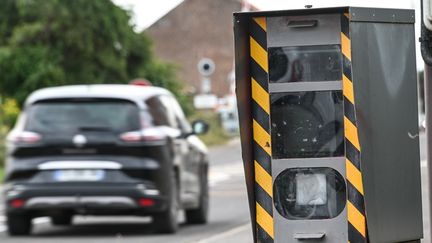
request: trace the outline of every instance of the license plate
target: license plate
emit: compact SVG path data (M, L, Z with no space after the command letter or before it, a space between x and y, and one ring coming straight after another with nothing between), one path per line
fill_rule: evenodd
M104 179L105 177L105 171L103 170L56 170L58 171L54 171L54 180L57 181L63 182L72 181L100 181Z

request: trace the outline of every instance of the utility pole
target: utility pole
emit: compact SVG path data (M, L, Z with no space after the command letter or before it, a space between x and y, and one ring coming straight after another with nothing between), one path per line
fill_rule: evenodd
M425 87L424 91L425 93L425 108L426 124L425 128L427 144L427 163L429 182L428 190L429 194L429 205L431 208L432 196L432 165L431 161L432 155L432 131L429 126L432 122L432 101L432 23L431 0L422 0L421 5L421 35L420 39L421 47L421 52L424 62L424 77ZM430 223L429 228L429 235L432 231L432 223ZM429 219L432 219L432 211L429 211ZM429 238L432 238L431 234Z

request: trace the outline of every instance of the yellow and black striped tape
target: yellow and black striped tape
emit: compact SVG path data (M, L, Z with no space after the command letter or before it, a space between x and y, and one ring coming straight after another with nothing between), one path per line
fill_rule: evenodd
M266 243L274 242L274 234L272 196L271 157L270 119L269 121L270 107L270 102L268 84L268 65L267 42L267 33L266 18L260 17L251 19L250 28L250 68L252 101L253 133L255 184L256 212L256 236L257 242Z
M351 46L349 28L349 14L343 14L341 18L341 46L343 61L343 83L344 105L344 118L345 140L345 151L347 187L347 195L348 199L347 203L348 221L348 242L353 243L363 243L367 242L367 236L366 219L364 199L363 183L361 169L361 149L359 141L355 110L355 103L351 69Z

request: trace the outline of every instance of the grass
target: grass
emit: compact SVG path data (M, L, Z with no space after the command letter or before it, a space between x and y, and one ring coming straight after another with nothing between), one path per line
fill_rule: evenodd
M3 183L4 175L4 168L2 167L0 167L0 184Z
M208 132L204 135L199 136L202 141L208 146L212 146L219 145L223 144L230 140L231 137L227 134L221 126L218 116L216 113L209 111L199 111L201 112L197 112L192 116L189 119L191 122L195 120L200 119L205 121L209 124L210 128Z

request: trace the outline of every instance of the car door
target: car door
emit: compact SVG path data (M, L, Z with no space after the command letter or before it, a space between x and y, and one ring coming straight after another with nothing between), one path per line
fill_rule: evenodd
M173 144L173 150L172 157L173 165L178 168L180 189L184 188L184 183L181 175L183 170L182 166L183 162L186 152L184 146L178 138L181 134L181 133L175 120L175 117L172 111L163 96L155 96L146 100L145 102L151 115L153 125L164 132L165 134L169 136ZM181 190L180 193L180 198L184 194Z
M175 163L179 171L180 194L180 198L182 202L186 202L192 200L192 194L197 190L193 187L196 187L196 179L194 173L192 168L191 170L191 147L186 138L185 134L190 133L190 131L186 131L185 127L181 123L176 105L178 105L174 98L168 95L163 95L158 97L165 108L169 123L170 128L178 132L177 136L171 137L173 138L174 148L177 154Z

